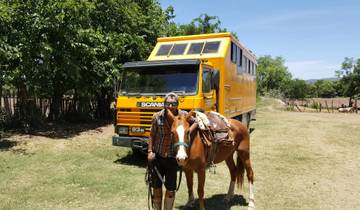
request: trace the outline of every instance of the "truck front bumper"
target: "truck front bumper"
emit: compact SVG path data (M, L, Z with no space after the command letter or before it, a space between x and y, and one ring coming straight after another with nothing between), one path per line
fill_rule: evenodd
M130 147L133 149L134 149L147 153L148 142L148 138L146 137L136 137L122 136L114 135L112 138L112 145L115 146Z

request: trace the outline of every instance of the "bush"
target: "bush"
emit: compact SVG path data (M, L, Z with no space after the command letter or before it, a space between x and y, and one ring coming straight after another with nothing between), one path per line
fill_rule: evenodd
M39 107L35 106L37 105L31 101L26 102L28 103L18 104L15 108L15 112L14 116L11 120L11 126L17 128L22 128L26 129L31 128L40 128L44 126L46 120L41 111Z
M295 111L295 106L292 104L288 104L290 105L286 106L285 111Z
M8 126L10 122L10 118L11 118L8 112L6 112L5 108L0 107L0 133L4 131L7 126Z
M271 89L273 90L270 90L264 94L265 97L274 98L283 98L283 92L282 94L281 90L275 89Z
M84 123L89 122L94 120L94 117L90 114L92 113L86 112L88 113L80 112L67 112L63 117L63 118L66 122L75 123Z
M318 110L319 108L320 110L320 103L318 102L313 101L310 105L310 108Z

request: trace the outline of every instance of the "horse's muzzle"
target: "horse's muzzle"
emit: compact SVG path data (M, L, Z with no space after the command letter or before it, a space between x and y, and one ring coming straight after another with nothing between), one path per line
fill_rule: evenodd
M186 158L182 158L176 157L176 160L179 166L184 166L186 162L187 158L186 156Z

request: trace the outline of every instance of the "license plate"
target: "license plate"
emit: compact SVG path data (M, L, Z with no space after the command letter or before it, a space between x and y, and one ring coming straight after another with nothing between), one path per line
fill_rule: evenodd
M145 128L141 127L131 127L130 131L133 133L145 133Z
M124 127L122 126L118 128L118 133L121 134L128 134L128 127Z

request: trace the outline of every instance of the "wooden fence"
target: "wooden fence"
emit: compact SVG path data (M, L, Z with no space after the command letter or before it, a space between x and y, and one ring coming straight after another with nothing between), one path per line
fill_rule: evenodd
M13 115L15 111L15 107L17 103L17 97L15 93L11 92L3 92L1 97L0 98L0 107L5 109L5 111L11 115Z
M313 108L320 112L324 111L331 112L337 111L340 108L348 107L350 98L308 98L310 99L300 100L294 100L286 99L285 102L287 104L296 107L298 111L305 111L305 107L312 108ZM352 105L354 112L358 113L358 109L360 105L360 100L358 99L352 99ZM299 108L303 106L303 109Z
M16 93L14 92L2 92L2 96L0 96L0 107L4 109L10 115L8 116L13 116L15 113L16 107L18 103L18 98ZM68 113L72 111L79 110L79 100L74 100L72 96L64 96L61 103L60 112L61 115ZM33 103L41 112L42 116L47 117L48 117L50 111L51 99L43 98L31 98L26 100L31 101L33 101ZM87 110L90 112L95 111L97 107L97 105L96 101L91 100L87 106Z

